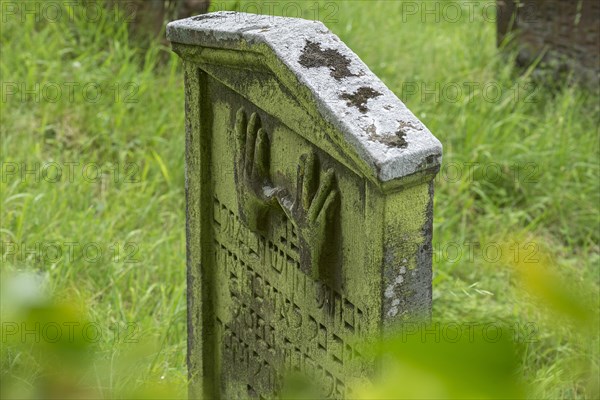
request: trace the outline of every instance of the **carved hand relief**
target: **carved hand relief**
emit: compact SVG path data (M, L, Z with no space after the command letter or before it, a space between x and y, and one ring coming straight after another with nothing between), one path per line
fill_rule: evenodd
M323 173L319 167L319 161L312 152L301 156L297 174L297 185L295 198L289 195L280 200L283 210L298 228L301 241L301 263L306 266L310 266L310 271L314 279L319 278L319 273L324 247L334 239L328 229L338 215L339 207L339 192L334 171L330 169Z
M235 169L238 199L241 217L251 230L266 231L267 214L270 208L277 207L278 202L275 195L278 189L273 186L269 175L270 157L270 141L268 135L261 126L260 119L257 113L253 113L248 121L245 111L241 107L236 114L235 130L236 150Z
M249 120L244 109L240 108L236 115L235 129L236 143L236 173L237 195L242 219L250 229L264 232L268 230L269 212L283 212L289 218L299 231L300 243L300 255L302 268L315 279L319 278L319 272L325 261L323 255L326 245L334 240L330 227L339 215L339 203L340 197L335 172L330 168L323 172L319 160L313 151L300 156L295 190L273 185L270 175L270 142L269 135L261 126L260 118L257 113L252 113Z

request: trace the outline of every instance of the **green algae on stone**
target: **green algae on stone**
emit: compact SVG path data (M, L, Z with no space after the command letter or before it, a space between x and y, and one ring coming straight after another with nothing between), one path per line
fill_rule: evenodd
M284 379L289 373L303 373L319 385L323 398L351 398L353 381L368 379L375 366L364 348L404 321L430 315L431 299L432 181L441 161L441 145L427 129L339 39L318 22L225 12L170 23L166 34L185 64L187 236L188 268L188 359L191 398L277 398Z

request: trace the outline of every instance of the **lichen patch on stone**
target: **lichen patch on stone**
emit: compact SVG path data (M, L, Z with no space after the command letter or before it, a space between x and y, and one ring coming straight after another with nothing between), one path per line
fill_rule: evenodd
M383 94L371 88L372 87L362 86L356 92L352 93L345 93L339 96L343 99L347 101L347 105L357 107L361 113L365 113L368 111L367 104L368 100L382 95Z
M402 148L403 149L408 147L408 143L406 139L407 129L408 128L419 131L424 129L420 126L415 125L409 122L399 121L398 120L399 126L394 135L386 135L386 136L374 134L372 131L370 135L370 139L385 144L390 147Z
M331 76L338 80L343 78L357 75L352 73L349 68L350 60L336 49L324 49L317 43L307 40L305 46L299 59L299 64L307 68L329 67Z
M369 133L369 138L370 140L379 142L389 147L401 148L403 149L408 147L408 143L406 139L406 133L399 129L394 135L380 135L376 133L375 125L371 125L367 130L367 133Z
M398 130L401 131L405 132L405 128L410 128L418 131L422 131L424 127L420 126L415 126L413 123L409 122L402 121L398 121L399 125L399 126Z

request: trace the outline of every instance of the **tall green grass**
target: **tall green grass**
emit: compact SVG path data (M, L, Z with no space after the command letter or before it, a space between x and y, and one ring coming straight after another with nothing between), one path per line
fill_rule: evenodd
M3 167L0 200L3 281L18 271L42 272L51 297L48 314L64 312L64 300L73 306L75 318L97 322L103 329L102 339L84 351L91 356L79 369L81 380L94 396L119 397L184 393L185 376L185 268L183 83L179 60L159 41L142 50L128 34L126 23L109 18L93 21L75 17L54 22L2 15L0 72L2 81L1 146ZM598 374L598 340L578 324L546 311L547 303L525 290L515 271L532 255L536 265L552 271L598 314L599 212L599 98L597 89L578 85L543 85L528 72L513 69L514 52L499 53L495 43L495 24L480 13L486 1L471 14L465 4L460 21L402 14L407 9L398 1L296 3L306 18L320 18L381 78L444 144L444 166L436 182L434 230L434 320L516 323L536 327L528 342L522 344L519 375L530 385L529 398L594 398L587 373ZM2 341L2 394L25 393L35 397L49 370L28 345ZM7 174L6 165L34 167L52 161L63 165L69 162L99 166L104 173L91 183L76 166L73 181ZM91 261L79 251L53 262L22 250L49 242L95 244L105 252L103 259ZM46 86L53 81L63 88L63 95L56 103L23 95L6 96L9 83ZM96 83L104 89L97 103L85 99L79 89L71 102L65 91L65 82ZM263 2L214 1L212 9L270 10ZM467 95L464 83L501 87L501 96L487 96L481 89ZM115 327L125 328L135 322L134 344L114 337ZM274 10L294 17L297 9L280 2ZM7 254L8 242L19 245L18 254ZM457 85L464 90L455 99L448 90ZM500 259L483 251L504 250Z
M14 176L5 174L1 184L1 240L18 244L17 255L4 255L2 272L22 270L46 273L49 287L56 296L78 304L83 311L81 318L98 323L103 329L102 339L93 345L94 356L85 369L86 381L102 396L126 395L145 382L183 383L185 379L185 269L183 88L179 63L166 47L156 44L144 52L129 39L126 23L115 23L108 14L99 22L83 18L61 18L59 22L36 21L33 14L24 18L7 16L2 25L2 82L24 84L52 89L55 82L62 88L62 97L54 102L17 95L2 104L2 161L4 166L17 164L18 173ZM25 348L15 352L8 346L2 353L2 377L27 392L38 383L45 371ZM33 255L25 252L48 243L58 243L65 253L61 258L39 250ZM65 175L55 183L54 169L46 179L42 173L48 162L57 162ZM124 355L137 347L143 347L134 364ZM69 98L67 82L75 82L73 101ZM24 166L40 174L21 177ZM131 339L145 345L125 343L124 335L132 334ZM67 163L77 163L69 180ZM76 242L71 254L66 254L69 242ZM96 261L95 249L100 249L104 255ZM96 102L95 85L99 85L101 92ZM82 247L87 245L91 253L85 254ZM49 91L46 97L53 99L55 94Z

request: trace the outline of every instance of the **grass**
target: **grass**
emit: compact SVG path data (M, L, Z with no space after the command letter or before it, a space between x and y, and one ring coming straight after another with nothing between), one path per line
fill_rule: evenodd
M23 393L31 397L44 393L73 394L72 387L85 387L89 396L117 397L184 394L186 330L185 280L183 76L179 60L159 40L146 49L135 45L123 23L65 18L56 23L2 15L0 68L2 85L1 139L2 171L0 202L3 282L12 282L14 297L3 287L2 397ZM432 21L436 16L407 15L400 1L350 1L346 2L297 3L306 18L319 17L392 89L444 144L444 166L436 181L434 232L434 320L518 323L522 330L520 344L519 374L528 385L528 398L592 398L597 394L588 375L598 375L598 339L569 314L582 302L586 313L598 314L599 212L599 96L597 90L575 85L542 86L529 72L512 69L514 53L500 55L495 45L495 24L481 14L484 2L470 13L465 5L460 21ZM48 348L33 352L31 341L15 343L4 339L5 323L18 307L40 307L25 291L30 283L10 280L16 271L42 272L49 297L42 308L47 316L72 315L75 320L96 322L102 339L84 346L88 361L66 362L62 351L54 355L70 374L53 371L56 364L44 364ZM558 283L573 289L554 303L556 292L535 293L515 270L530 262L556 274ZM33 174L19 175L26 167L41 174L48 165L60 165L63 178ZM255 12L247 3L214 1L211 9L244 9ZM39 100L23 94L22 87L13 85L39 86ZM278 3L274 12L294 16L297 9ZM470 95L466 89L473 85L500 89L499 95L476 88ZM57 243L63 255L50 254L48 243ZM560 309L564 299L573 299L575 306ZM72 180L65 176L69 163L74 163ZM52 101L57 85L62 89L60 100ZM78 83L70 100L68 82ZM96 83L103 89L94 101ZM68 376L78 376L76 384Z

